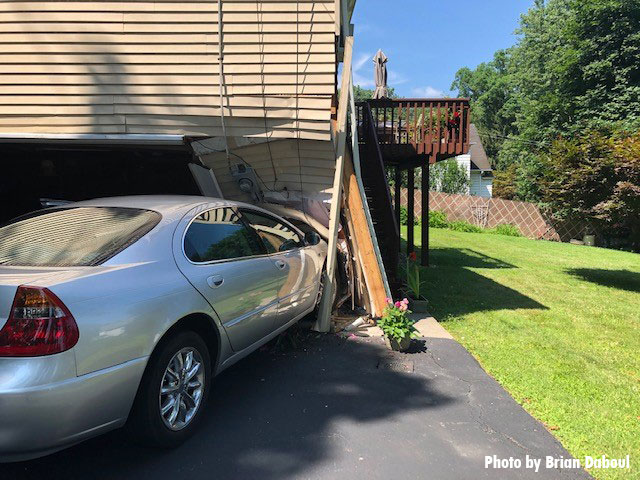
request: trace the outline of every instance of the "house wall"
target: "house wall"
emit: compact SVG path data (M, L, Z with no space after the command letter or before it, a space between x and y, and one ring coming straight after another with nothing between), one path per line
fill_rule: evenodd
M492 177L482 178L481 172L477 170L471 170L470 181L470 195L474 196L478 196L488 198L492 198Z
M3 1L0 6L0 133L102 133L221 135L218 71L219 36L217 1L48 1ZM224 79L226 86L224 107L228 136L330 140L331 97L335 90L335 0L223 0Z
M329 200L331 196L335 169L335 151L332 142L309 140L282 139L274 141L232 148L234 154L230 158L230 164L244 163L250 165L258 175L259 185L263 192L276 191L282 193L284 199L288 196L287 192L301 192L305 197L321 201ZM225 198L241 201L251 201L250 196L239 189L236 181L230 174L226 154L221 152L199 155L202 162L213 170L221 190Z

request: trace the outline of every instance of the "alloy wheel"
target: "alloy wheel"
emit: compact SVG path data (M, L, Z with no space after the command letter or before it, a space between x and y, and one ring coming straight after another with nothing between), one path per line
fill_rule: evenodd
M177 352L172 358L166 368L162 378L159 395L159 403L160 413L165 426L174 431L182 430L191 422L200 407L205 387L205 371L201 354L194 347L186 347Z

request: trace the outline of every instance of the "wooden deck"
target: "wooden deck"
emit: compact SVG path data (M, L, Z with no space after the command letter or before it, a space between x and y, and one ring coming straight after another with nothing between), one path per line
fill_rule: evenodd
M470 108L468 99L454 98L443 98L441 99L384 99L367 101L375 120L378 140L385 164L407 168L421 166L427 161L432 163L468 152L469 141ZM359 111L361 119L362 104Z

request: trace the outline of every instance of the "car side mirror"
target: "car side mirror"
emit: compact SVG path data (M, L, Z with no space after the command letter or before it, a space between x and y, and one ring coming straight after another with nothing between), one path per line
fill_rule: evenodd
M308 246L312 246L317 245L320 243L321 239L320 235L316 232L314 231L310 231L305 234L304 240L306 245Z

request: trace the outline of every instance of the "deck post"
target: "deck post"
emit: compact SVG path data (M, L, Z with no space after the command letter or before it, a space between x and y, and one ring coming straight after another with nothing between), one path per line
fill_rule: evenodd
M327 260L326 261L326 271L324 275L324 287L317 317L313 330L320 332L329 332L331 324L330 319L333 307L333 295L336 285L337 254L338 232L342 202L342 189L346 147L347 125L347 118L352 70L351 60L352 62L353 36L345 38L345 47L342 80L343 87L340 93L337 122L336 161L330 211Z
M401 171L398 165L395 169L394 201L394 205L396 220L398 227L398 233L401 229L400 217L401 197Z
M414 207L415 203L414 188L415 188L414 181L414 168L407 169L408 185L407 223L407 255L415 251L414 240L414 224L415 218Z
M421 266L429 266L429 175L430 171L429 166L428 162L422 166L421 197Z

